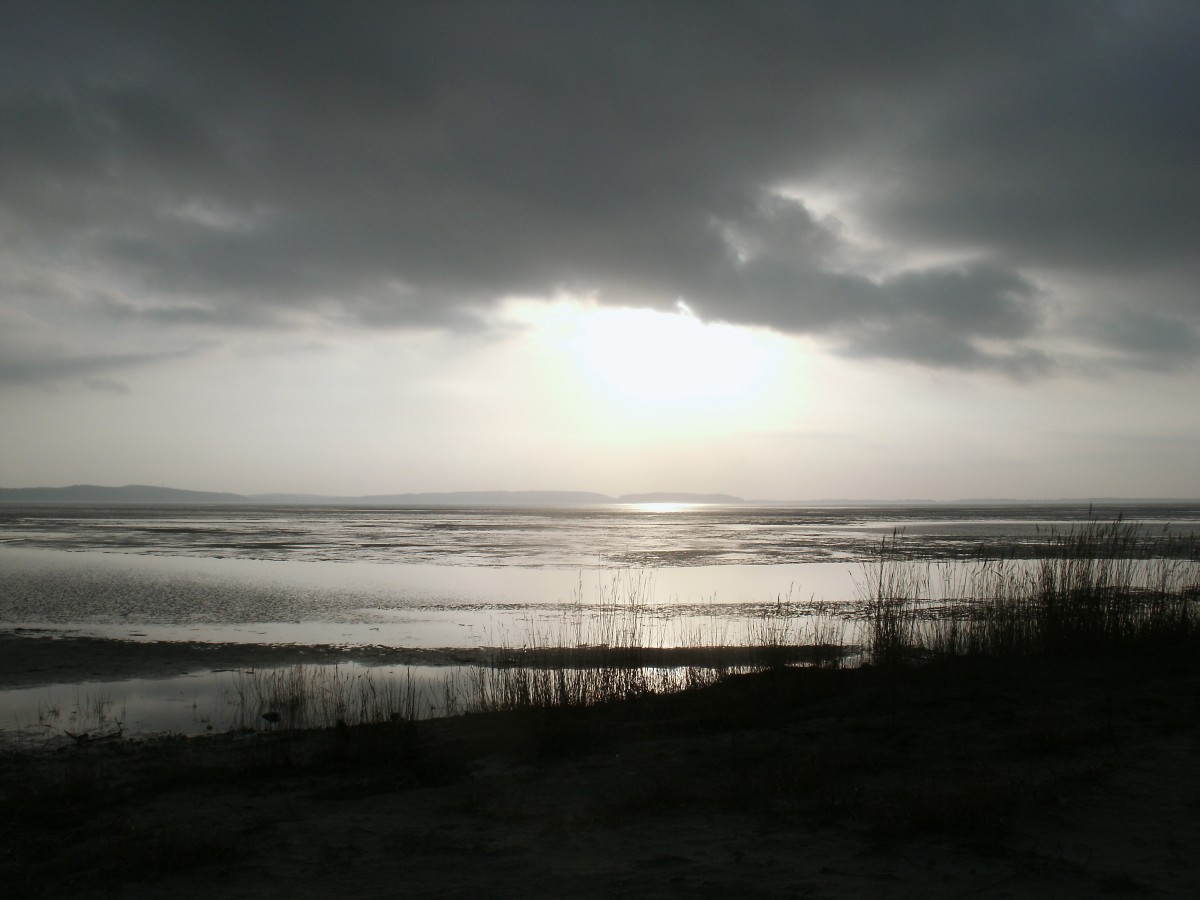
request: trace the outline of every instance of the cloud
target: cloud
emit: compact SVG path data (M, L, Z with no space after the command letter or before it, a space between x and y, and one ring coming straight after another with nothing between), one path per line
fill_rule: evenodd
M1084 325L1100 345L1109 347L1145 368L1168 370L1195 359L1200 352L1200 330L1181 319L1156 313L1136 310L1121 310L1107 317L1097 317Z
M680 296L706 318L819 336L848 353L937 366L1043 373L1060 296L1077 283L1156 281L1156 315L1193 328L1200 319L1195 252L1200 223L1194 84L1200 83L1200 13L1193 4L947 3L516 3L419 4L13 4L5 9L0 31L13 36L0 59L0 208L1 266L21 265L45 282L73 280L127 300L95 304L94 315L138 320L164 329L296 327L313 319L374 328L480 330L499 299L580 290L605 303L671 308ZM1089 333L1104 346L1119 344L1133 365L1150 353L1174 366L1189 364L1189 353L1159 354L1129 303L1103 312L1115 333Z
M106 393L120 396L124 396L131 393L129 386L122 382L108 378L95 378L85 381L85 385L89 388L99 393Z
M35 353L23 348L14 348L9 346L0 357L0 386L40 385L49 386L62 382L80 380L91 389L115 393L128 393L128 386L108 375L150 366L191 356L194 351L165 351L157 352L80 354L56 349Z

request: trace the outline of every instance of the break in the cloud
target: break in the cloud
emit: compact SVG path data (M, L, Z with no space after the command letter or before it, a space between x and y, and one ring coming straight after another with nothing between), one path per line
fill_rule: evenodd
M1200 7L1190 2L685 3L481 2L411 3L7 3L0 15L0 300L5 382L78 375L111 386L119 369L177 355L237 330L358 327L486 332L503 298L585 295L602 304L673 310L680 297L703 319L811 336L847 357L885 357L937 368L997 370L1025 378L1082 365L1171 369L1193 363L1200 325L1200 137L1195 110L1200 74Z

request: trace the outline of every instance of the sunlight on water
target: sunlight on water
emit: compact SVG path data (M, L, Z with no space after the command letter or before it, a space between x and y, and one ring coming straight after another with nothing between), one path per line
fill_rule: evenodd
M491 631L516 631L528 621L552 617L566 604L593 605L629 572L641 575L642 601L668 615L681 617L745 615L748 606L769 604L789 595L798 601L848 601L854 597L853 566L842 563L704 566L630 570L414 565L369 563L180 558L80 552L68 554L8 547L0 549L0 567L8 587L0 596L0 619L6 626L67 628L78 633L135 639L399 645L417 647L478 647Z
M1198 529L1200 507L1184 504L1107 509L1048 505L800 508L651 503L575 508L421 508L389 509L192 507L188 508L0 507L0 636L21 641L58 634L180 645L279 645L478 651L482 648L596 644L604 640L582 635L607 606L636 605L640 640L654 648L754 643L776 610L785 610L789 621L814 621L832 605L852 612L880 543L897 530L905 532L907 552L934 563L987 556L1028 557L1045 538L1046 530L1119 514L1155 533L1187 534ZM146 721L168 731L220 727L221 707L204 675L89 685L3 691L0 705L6 728L71 719L112 717L116 702L128 723ZM52 665L44 671L0 672L0 689L57 679ZM61 681L103 676L87 669ZM855 641L852 622L842 638Z

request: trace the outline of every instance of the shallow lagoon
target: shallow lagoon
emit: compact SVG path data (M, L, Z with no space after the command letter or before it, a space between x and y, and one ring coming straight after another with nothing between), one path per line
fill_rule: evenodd
M262 730L271 728L260 715L272 705L253 693L252 684L288 674L290 667L282 669L225 670L201 671L182 676L46 685L0 691L0 747L35 748L72 744L72 735L88 734L91 740L103 740L111 736L144 736L158 734L196 735L249 729ZM380 667L344 662L326 669L340 680L370 679L382 691L396 693L411 686L415 689L418 713L429 716L443 714L447 684L463 676L461 667L424 666Z
M628 507L537 509L0 508L0 629L8 634L93 636L169 647L175 643L402 648L421 650L576 642L601 609L637 603L647 644L661 646L725 644L752 641L754 622L782 601L794 614L827 604L851 610L868 561L881 540L900 529L918 556L952 561L981 551L1020 556L1043 540L1047 529L1065 530L1089 517L1135 519L1153 533L1197 531L1200 505L1177 504L1106 509L1055 505L788 509L776 507ZM0 691L0 722L26 725L47 709L70 709L79 691L121 704L127 728L188 731L224 726L218 676L169 670L170 678L111 680L101 672L64 682L48 670L43 686ZM27 673L0 685L31 684Z
M36 550L0 547L0 568L7 586L0 599L0 619L6 627L61 629L75 633L135 640L174 640L265 643L380 644L414 647L477 647L501 637L553 625L569 609L637 600L656 619L672 619L688 634L699 621L739 619L783 598L796 603L852 601L861 566L847 562L677 567L638 571L539 567L215 559Z

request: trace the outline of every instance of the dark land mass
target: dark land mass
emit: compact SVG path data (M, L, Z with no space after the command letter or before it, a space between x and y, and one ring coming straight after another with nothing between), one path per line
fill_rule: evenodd
M370 665L448 665L485 662L481 653L468 650L452 651L360 646L252 644L166 641L134 641L75 635L32 629L15 629L0 633L0 689L143 678L175 677L203 671L280 667L299 664L330 665L352 661Z
M346 496L299 493L269 493L248 495L226 492L196 491L145 485L109 486L77 485L62 487L0 488L0 505L182 505L351 506L481 506L520 507L591 506L631 503L749 504L780 507L886 507L918 506L934 508L962 506L1038 506L1105 504L1118 508L1129 505L1170 505L1189 506L1200 503L1200 499L1142 498L971 499L944 501L928 499L862 499L834 498L799 500L747 500L737 496L720 493L656 492L626 494L615 497L595 492L573 491L484 491L428 492Z
M195 491L144 485L130 485L119 487L112 487L92 485L75 485L67 487L0 488L0 503L11 504L118 504L141 505L172 504L202 504L219 505L245 503L247 498L234 493Z
M1073 659L957 660L908 668L778 669L671 696L648 696L587 709L527 710L315 731L220 735L208 738L94 742L51 752L0 755L0 874L7 896L158 898L479 897L750 897L867 898L1200 896L1200 663L1194 655L1128 654Z
M481 491L409 493L355 496L279 493L244 495L233 493L194 491L143 485L112 487L89 485L75 485L66 487L0 488L0 504L71 504L164 505L286 505L309 506L329 505L396 506L556 506L651 502L701 503L709 504L745 502L740 498L724 494L698 494L675 492L624 495L617 498L594 492L556 491Z

